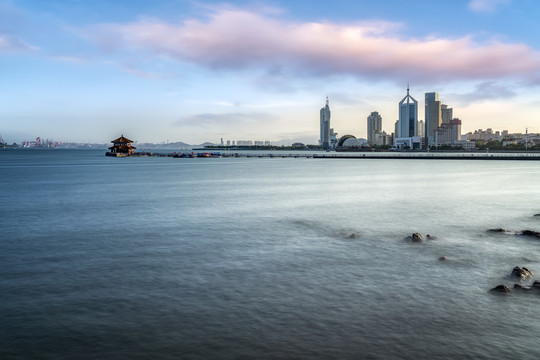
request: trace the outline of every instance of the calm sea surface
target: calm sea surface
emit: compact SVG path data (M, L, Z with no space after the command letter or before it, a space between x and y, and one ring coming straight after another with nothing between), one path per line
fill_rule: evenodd
M109 158L100 150L0 150L0 359L445 359L449 358L502 359L540 359L540 293L495 296L487 291L500 283L511 287L518 281L508 276L514 266L526 266L540 276L540 239L485 232L491 228L540 230L540 185L540 162L265 158L176 159L170 158ZM414 244L403 239L414 232L433 235L437 238Z

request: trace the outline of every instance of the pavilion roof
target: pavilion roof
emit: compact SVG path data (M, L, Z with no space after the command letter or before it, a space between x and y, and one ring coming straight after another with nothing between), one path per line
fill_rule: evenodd
M122 136L116 139L111 141L113 143L118 143L116 142L123 143L132 143L133 141L126 138L122 135L120 135Z

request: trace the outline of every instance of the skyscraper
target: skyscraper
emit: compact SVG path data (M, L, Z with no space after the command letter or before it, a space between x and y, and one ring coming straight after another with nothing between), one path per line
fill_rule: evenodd
M409 93L409 86L407 89L407 95L400 101L399 106L399 133L397 137L402 138L408 138L417 136L418 107L417 104L418 103Z
M425 136L426 140L425 143L427 148L435 143L435 132L440 126L442 122L442 118L441 103L439 100L439 94L436 92L431 92L429 93L425 93Z
M445 104L441 104L441 111L442 123L446 123L447 124L451 122L453 118L453 108L450 108L446 105Z
M326 106L320 109L320 146L325 149L328 149L330 146L330 121L331 113L329 107L329 101L327 96L326 101Z
M374 145L375 143L375 134L382 132L382 118L379 114L379 113L375 111L376 112L371 112L370 116L367 117L367 140L369 145Z
M422 138L425 136L425 125L423 120L420 120L418 123L418 136Z

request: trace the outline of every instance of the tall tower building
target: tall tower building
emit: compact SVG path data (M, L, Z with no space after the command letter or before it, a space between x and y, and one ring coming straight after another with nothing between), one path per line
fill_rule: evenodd
M435 144L435 132L440 126L442 122L442 116L441 103L439 100L439 94L436 92L431 92L429 93L425 93L425 126L426 148L434 144Z
M367 140L369 145L374 145L375 143L375 134L382 132L382 118L379 113L375 111L376 112L371 112L370 116L367 117Z
M417 136L418 116L418 103L409 93L409 86L407 89L407 95L400 101L399 106L399 133L396 137L403 138L411 138Z
M328 149L330 146L330 120L331 114L329 106L329 101L327 96L326 101L326 106L320 109L320 146L325 149Z

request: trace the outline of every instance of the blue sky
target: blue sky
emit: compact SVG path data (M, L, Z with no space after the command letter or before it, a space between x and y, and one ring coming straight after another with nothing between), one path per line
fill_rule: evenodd
M341 135L350 134L365 138L367 116L374 110L382 114L384 130L391 132L397 116L397 104L405 94L408 81L412 94L420 103L419 117L423 119L424 92L435 91L463 122L463 132L489 127L499 130L540 132L540 41L539 32L540 4L537 0L371 1L210 1L0 0L0 134L10 143L42 137L61 141L106 142L121 133L140 142L182 141L194 144L206 141L218 142L220 138L235 140L276 140L288 139L316 143L318 138L319 109L329 95L333 127Z

